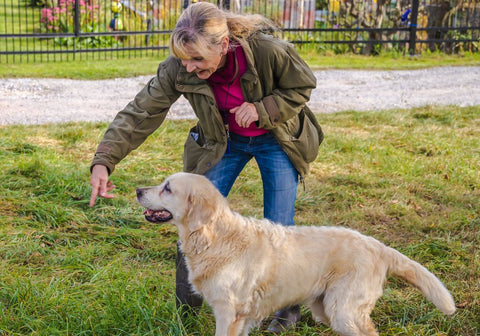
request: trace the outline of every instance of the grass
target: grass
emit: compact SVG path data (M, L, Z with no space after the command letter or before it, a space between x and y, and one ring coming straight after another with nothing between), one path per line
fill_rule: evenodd
M135 187L160 183L167 175L182 170L181 158L183 142L192 121L167 121L145 143L122 162L111 177L117 186L114 200L99 200L94 208L89 208L89 163L107 123L74 123L33 126L0 126L0 133L0 293L0 335L213 335L214 319L208 307L203 308L198 316L181 322L174 307L174 267L176 231L171 225L155 226L143 220L142 210L135 201ZM326 139L306 181L305 189L299 188L296 219L297 225L328 225L349 227L375 237L423 264L442 279L460 307L453 317L444 317L413 288L396 279L389 279L384 293L372 314L381 335L452 335L472 336L480 334L480 138L480 107L429 107L407 110L392 110L376 112L347 112L317 116L325 131ZM261 216L261 180L253 162L241 175L229 197L232 207L244 215ZM302 323L287 335L335 335L329 328L314 323L308 311L304 311ZM263 335L258 329L253 335Z
M54 55L51 62L12 63L0 68L0 78L21 78L25 77L42 78L65 78L90 80L128 77L155 74L159 62L169 54L159 50L156 56L146 57L134 54L116 55L114 59L108 59L106 54L83 55L88 58L75 61L60 61L63 57ZM413 69L442 66L478 66L480 62L480 53L467 53L455 55L448 55L437 53L426 54L414 57L398 54L386 54L373 57L349 54L337 55L329 53L319 53L311 47L303 47L298 50L302 56L314 70L329 69L369 69L373 70L398 69Z
M87 80L94 80L118 78L133 77L143 75L155 75L158 65L165 57L161 54L157 57L140 57L132 58L107 60L103 59L93 59L77 61L64 61L57 63L53 62L35 63L15 63L11 64L7 67L0 67L0 78L65 78Z

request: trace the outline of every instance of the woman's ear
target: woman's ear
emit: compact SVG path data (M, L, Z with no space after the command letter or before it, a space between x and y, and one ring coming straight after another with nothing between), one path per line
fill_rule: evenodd
M226 55L228 51L229 43L229 37L227 36L225 36L222 41L221 44L221 55Z

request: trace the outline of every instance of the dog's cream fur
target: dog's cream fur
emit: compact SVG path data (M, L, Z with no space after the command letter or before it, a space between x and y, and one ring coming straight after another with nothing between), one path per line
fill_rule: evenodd
M381 294L387 274L398 276L416 287L445 314L454 314L455 304L450 294L438 279L421 265L376 240L349 229L334 227L286 227L263 220L244 217L230 209L227 201L205 177L186 173L176 173L159 186L137 189L137 201L146 208L146 218L154 222L169 220L177 226L182 250L186 257L190 281L212 308L216 319L216 336L248 335L249 330L272 312L289 305L301 303L309 307L315 319L328 325L340 335L378 335L369 316ZM173 218L163 218L170 214ZM165 209L169 212L156 212Z

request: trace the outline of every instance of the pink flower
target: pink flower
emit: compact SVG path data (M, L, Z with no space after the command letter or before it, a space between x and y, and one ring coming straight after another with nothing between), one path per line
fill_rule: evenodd
M51 15L52 10L48 8L43 8L41 11L41 15L42 17L46 17L50 15Z

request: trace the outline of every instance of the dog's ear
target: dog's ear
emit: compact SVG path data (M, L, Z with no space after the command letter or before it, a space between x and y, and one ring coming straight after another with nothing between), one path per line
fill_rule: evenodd
M196 194L197 195L190 194L187 199L187 214L185 223L188 227L189 232L189 239L188 248L192 254L199 254L208 249L212 241L213 229L210 223L213 223L216 217L216 209L214 200L208 197L204 194L200 195Z
M200 195L192 193L188 195L187 202L187 211L186 222L189 227L190 231L195 231L213 221L216 212L215 199L208 197L207 193L203 193Z

